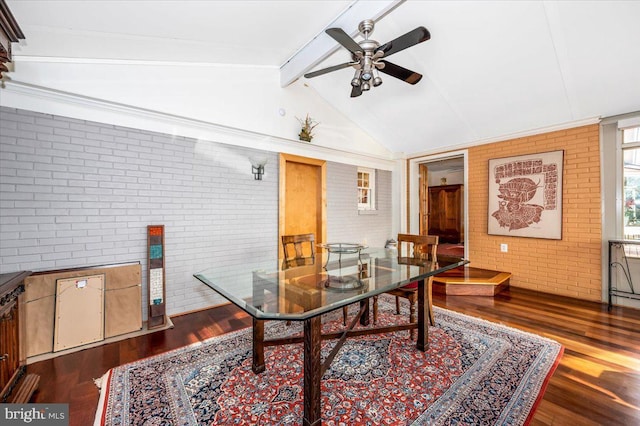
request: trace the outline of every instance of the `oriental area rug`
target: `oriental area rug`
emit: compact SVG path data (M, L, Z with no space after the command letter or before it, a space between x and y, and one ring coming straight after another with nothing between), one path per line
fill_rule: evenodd
M436 325L429 328L429 348L427 352L418 352L407 331L348 338L323 377L321 412L323 425L519 425L528 424L564 349L559 343L536 335L435 307ZM252 372L251 329L247 328L162 354L113 368L102 378L100 400L94 425L300 425L303 417L303 362L302 343L265 348L266 372L257 375ZM389 325L408 320L408 305L402 315L394 315L395 301L386 295L379 297L379 325ZM301 324L270 320L265 325L265 337L302 333ZM342 328L342 309L323 316L323 332ZM335 341L323 342L322 357L329 353Z

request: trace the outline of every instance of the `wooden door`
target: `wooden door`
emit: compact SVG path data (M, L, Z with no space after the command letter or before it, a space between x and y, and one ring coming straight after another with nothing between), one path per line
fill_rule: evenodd
M431 210L429 226L429 235L439 235L441 243L458 243L462 241L463 235L462 185L446 185L429 188L429 202Z
M287 235L311 233L315 234L316 244L326 242L326 161L285 154L281 154L280 161L279 234L278 238L279 258L283 257L281 235Z

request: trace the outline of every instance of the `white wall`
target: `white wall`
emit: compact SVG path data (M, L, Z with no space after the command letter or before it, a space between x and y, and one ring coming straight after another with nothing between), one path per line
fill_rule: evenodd
M327 163L327 242L343 242L360 243L373 247L383 247L389 238L396 238L397 233L393 235L391 226L392 220L392 182L391 171L376 170L376 211L359 212L357 206L357 167L349 165L334 163Z
M213 265L241 265L248 256L267 265L277 265L278 193L278 168L277 153L60 116L0 107L0 273L27 270L36 271L137 261L142 261L142 282L146 283L146 225L165 224L167 308L171 315L215 305L224 301L191 275ZM373 217L353 217L346 202L355 194L355 182L344 178L355 174L356 166L328 162L328 236L339 239L348 221L358 220L352 235L378 243L391 227L389 193L391 172L378 173L380 213ZM256 154L269 159L262 182L253 179L249 158ZM143 314L146 319L146 303L143 301ZM357 206L353 196L353 212Z
M428 186L439 186L444 184L441 181L442 177L446 179L446 185L464 184L464 170L457 170L453 171L429 171L428 176Z

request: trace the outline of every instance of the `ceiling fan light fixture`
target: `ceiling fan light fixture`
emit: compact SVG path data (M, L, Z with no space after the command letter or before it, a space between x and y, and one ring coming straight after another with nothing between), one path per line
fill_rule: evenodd
M383 81L382 80L376 67L373 69L373 73L374 79L373 77L372 83L374 87L377 87L381 85Z
M362 60L362 70L361 79L364 81L368 81L372 79L373 77L373 67L374 69L373 62L371 56L367 55Z
M369 37L373 31L375 24L373 20L368 19L361 22L358 29L364 40L357 42L341 28L329 28L324 31L343 47L351 53L351 61L305 74L305 78L311 78L352 66L357 71L350 82L352 87L351 94L352 98L360 96L363 91L367 91L374 87L380 86L383 82L377 70L412 85L420 81L422 75L387 61L386 58L396 53L423 42L429 40L431 36L428 30L424 27L420 26L382 45Z
M361 70L359 69L357 69L355 73L353 80L352 78L351 84L353 87L357 87L361 85L361 79L360 81L361 74Z

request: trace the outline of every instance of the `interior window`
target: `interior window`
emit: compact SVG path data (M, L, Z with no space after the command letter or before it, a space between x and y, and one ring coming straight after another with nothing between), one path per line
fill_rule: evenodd
M358 210L375 210L375 170L372 169L358 168L357 173L358 199Z
M623 209L624 239L640 240L640 127L635 127L622 130L623 138L623 175L624 205Z

